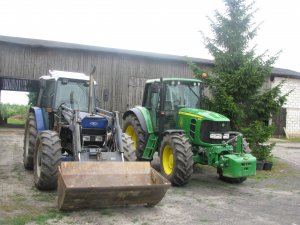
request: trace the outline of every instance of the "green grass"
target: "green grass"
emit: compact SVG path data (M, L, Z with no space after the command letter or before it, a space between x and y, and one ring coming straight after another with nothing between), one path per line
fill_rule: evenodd
M290 142L300 142L300 137L292 137L294 138L286 139L286 140Z
M41 201L41 202L45 202L45 201L47 202L54 201L57 194L55 191L42 192L42 191L35 190L35 191L32 196L34 200Z
M299 177L299 174L297 170L296 170L287 163L289 162L286 162L275 157L273 159L272 157L273 165L272 170L270 171L260 170L262 171L257 171L256 176L250 178L262 179L266 179L270 178L281 179L287 177Z
M58 221L64 217L63 213L59 211L56 209L49 209L49 210L42 212L37 212L18 215L8 219L0 221L1 224L6 225L25 225L25 224L30 222L34 222L39 225L45 225L49 224L48 221L50 219L58 222Z
M8 124L17 125L24 125L26 122L26 120L18 117L11 117L9 118L8 118L7 122Z
M110 209L106 208L104 208L100 209L101 216L102 215L104 215L109 217L112 216L112 213Z
M135 218L131 220L132 223L136 223L140 220L137 218Z
M17 178L19 182L20 181L24 180L24 174L22 173L23 171L23 166L20 164L16 164L18 165L15 165L12 171L12 173L13 171L12 176Z
M270 142L279 142L277 143L284 142L300 142L300 137L292 137L288 139L284 137L285 138L279 138L271 139Z
M20 203L21 205L21 203L26 201L26 196L22 194L18 193L16 193L16 194L11 196L11 197L15 203L19 205Z

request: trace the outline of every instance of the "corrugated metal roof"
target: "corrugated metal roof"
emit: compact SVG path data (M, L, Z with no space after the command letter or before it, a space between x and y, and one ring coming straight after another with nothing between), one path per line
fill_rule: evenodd
M25 38L6 36L0 35L0 42L15 44L26 45L36 47L56 48L65 49L86 50L84 51L102 52L113 53L130 55L144 57L169 60L180 61L184 62L188 59L184 56L180 56L165 54L147 52L130 50L110 48L78 44L53 41L36 39ZM287 77L298 79L300 79L300 72L295 71L287 69L279 68L273 68L272 74L276 76ZM206 65L214 65L214 60L198 58L193 58L189 57L192 61L198 63Z
M188 59L184 56L180 56L165 54L138 51L112 48L102 47L86 45L71 43L60 42L54 41L35 39L24 38L16 37L4 36L0 35L0 42L10 43L15 44L26 45L36 47L58 48L65 49L72 49L89 51L98 52L103 52L123 54L146 57L162 59L169 60L181 61L185 61ZM210 65L214 64L213 60L197 58L191 58L189 57L192 61L203 64Z
M287 77L298 79L300 79L300 72L295 71L287 69L279 68L273 68L272 73L274 76Z

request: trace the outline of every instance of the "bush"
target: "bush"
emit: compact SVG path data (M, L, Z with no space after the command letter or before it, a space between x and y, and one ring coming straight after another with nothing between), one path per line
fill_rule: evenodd
M255 145L251 148L252 150L252 155L256 157L258 161L264 161L271 157L273 157L272 156L271 152L276 143L273 143L269 145L258 144L260 145Z
M269 139L273 133L275 127L269 126L265 123L260 121L256 121L253 123L247 128L242 129L242 133L247 137L247 141L249 142L249 146L252 150L252 154L257 158L257 160L261 161L265 160L271 156L271 151L275 144L268 145L264 144Z
M26 117L28 110L29 106L13 104L0 104L0 117L2 121L6 122L8 118L12 117L17 115L22 117Z

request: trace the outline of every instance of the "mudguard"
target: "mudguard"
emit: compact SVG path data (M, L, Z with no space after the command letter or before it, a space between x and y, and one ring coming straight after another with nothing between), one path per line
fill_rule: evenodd
M136 106L138 107L132 108L130 109L123 114L123 120L130 114L134 114L137 118L139 121L144 132L149 133L153 133L153 128L150 115L148 109L144 108L146 107Z
M33 111L35 115L35 117L37 128L38 133L43 132L41 131L47 130L47 127L44 121L43 112L42 108L36 107L32 107L31 106L30 111Z

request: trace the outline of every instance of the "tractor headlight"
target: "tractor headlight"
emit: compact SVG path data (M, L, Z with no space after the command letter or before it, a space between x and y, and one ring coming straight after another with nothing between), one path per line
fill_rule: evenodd
M95 141L99 142L103 141L103 137L101 136L95 136Z
M223 139L229 139L229 133L225 133L224 135L223 133Z
M222 134L220 133L211 133L210 136L211 139L222 139Z
M90 141L90 136L83 136L83 141Z

